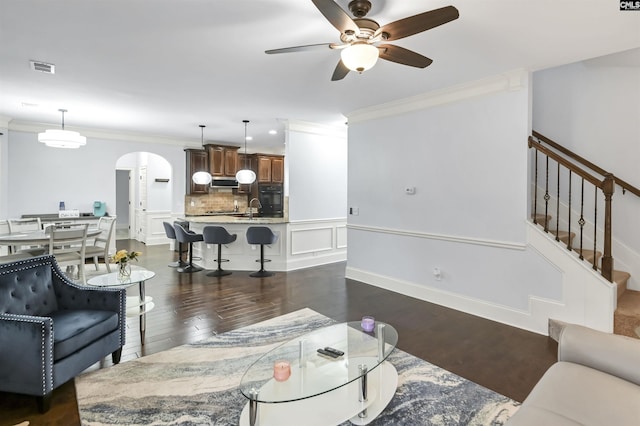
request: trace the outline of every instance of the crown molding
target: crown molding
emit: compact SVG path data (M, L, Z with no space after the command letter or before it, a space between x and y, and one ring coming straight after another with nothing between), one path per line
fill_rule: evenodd
M331 137L336 138L340 138L347 139L347 126L334 126L315 123L297 120L284 120L285 130L290 132L290 131Z
M88 138L112 140L143 143L173 145L185 148L201 148L201 143L200 139L192 140L169 138L162 136L118 132L89 128L65 126L65 130L71 130L76 131ZM12 131L18 131L32 133L39 133L53 127L51 124L32 122L19 121L9 119L7 128ZM0 126L2 126L2 120L4 117L0 116Z
M469 82L435 91L353 111L348 116L349 124L368 121L385 117L404 114L414 111L421 110L436 106L457 102L463 100L495 93L509 91L516 91L528 87L529 71L522 69L518 69L479 80Z
M9 127L9 123L11 120L11 118L9 117L4 116L0 115L0 128L8 129Z

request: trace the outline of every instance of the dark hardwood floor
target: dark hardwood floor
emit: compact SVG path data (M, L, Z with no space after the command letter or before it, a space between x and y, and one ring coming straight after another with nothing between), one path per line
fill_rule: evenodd
M556 361L557 343L550 338L463 313L345 278L345 263L338 263L285 273L281 271L271 278L249 278L249 272L237 272L222 278L207 277L205 271L192 274L180 274L166 264L178 258L166 245L148 247L130 239L117 242L118 248L134 249L143 252L138 264L157 273L155 277L147 282L146 293L154 298L155 308L148 314L145 344L141 346L138 320L129 317L122 363L150 354L307 307L338 321L357 320L364 315L371 315L393 325L399 332L398 348L518 401L522 401L549 366ZM72 381L54 391L51 410L43 415L38 414L34 397L0 393L0 426L29 421L31 425L79 425L75 388ZM111 366L111 360L108 356L103 362L92 366L89 370ZM132 287L129 294L136 295L137 287Z

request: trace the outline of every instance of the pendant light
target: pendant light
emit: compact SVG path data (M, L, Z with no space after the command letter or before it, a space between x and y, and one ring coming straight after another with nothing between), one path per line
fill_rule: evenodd
M207 185L211 183L212 177L210 173L205 171L199 171L192 174L192 179L195 184L203 185ZM203 132L206 125L198 125L201 129L201 142L202 148L204 151L204 143Z
M236 179L239 184L251 184L256 180L256 176L255 172L247 167L247 126L250 120L243 120L245 128L244 134L245 156L245 168L240 170L236 174Z
M77 148L86 145L86 137L82 136L77 132L73 131L64 130L64 113L68 111L65 109L58 109L62 114L62 129L49 129L38 134L38 141L48 146L58 148Z

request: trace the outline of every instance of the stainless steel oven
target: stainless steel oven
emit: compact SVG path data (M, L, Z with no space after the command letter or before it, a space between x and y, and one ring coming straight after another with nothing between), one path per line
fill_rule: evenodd
M258 184L258 198L262 207L259 209L259 213L263 216L268 217L283 217L283 189L281 184Z

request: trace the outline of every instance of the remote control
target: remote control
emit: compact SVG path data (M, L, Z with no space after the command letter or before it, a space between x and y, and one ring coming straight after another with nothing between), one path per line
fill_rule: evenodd
M339 357L344 355L344 352L337 349L336 349L329 347L325 347L324 349L325 351L333 353Z
M339 355L336 354L325 350L326 349L317 349L317 351L319 354L327 356L333 358L337 358Z

